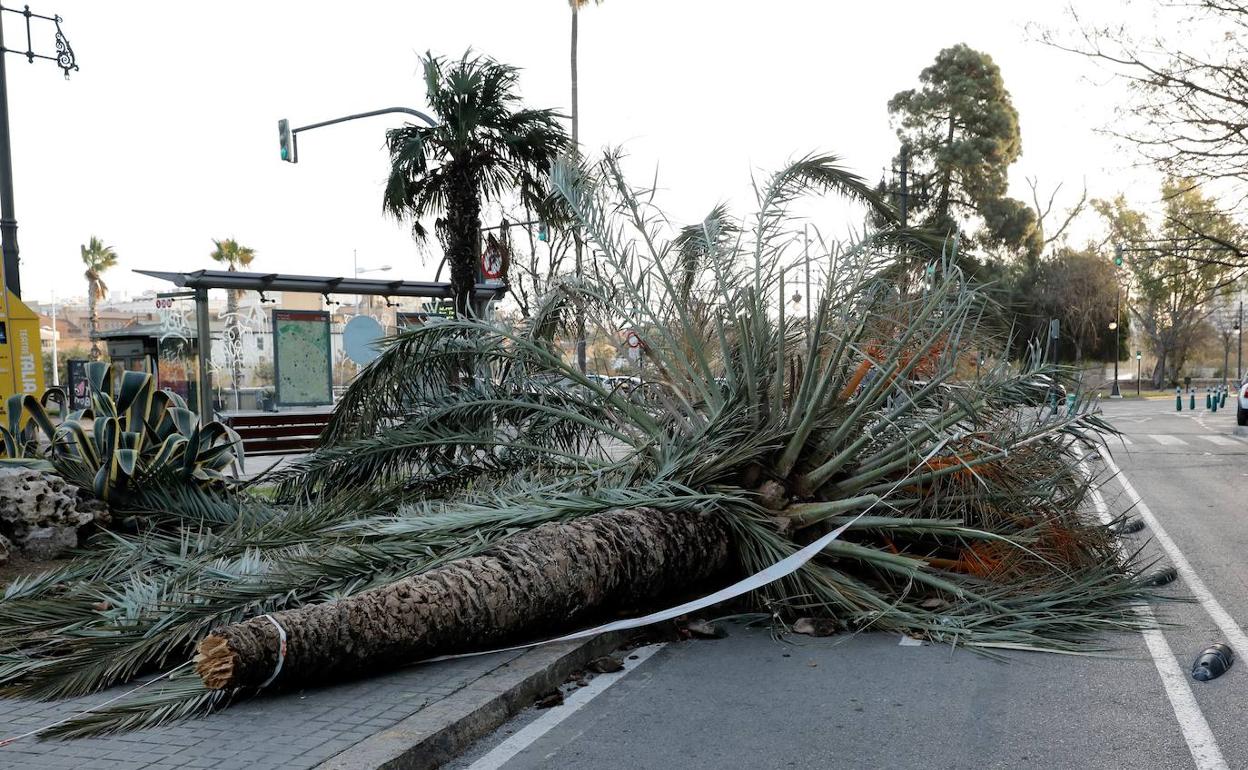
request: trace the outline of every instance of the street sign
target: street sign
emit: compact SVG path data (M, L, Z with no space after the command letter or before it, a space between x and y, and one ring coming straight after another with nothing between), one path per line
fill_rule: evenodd
M504 244L492 234L488 238L487 245L481 257L482 276L487 280L501 280L507 271L508 254Z
M630 349L638 349L641 347L642 343L640 336L634 331L631 330L627 332L626 339Z

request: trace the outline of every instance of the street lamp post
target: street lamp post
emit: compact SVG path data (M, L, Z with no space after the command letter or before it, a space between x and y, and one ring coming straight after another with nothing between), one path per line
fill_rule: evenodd
M20 298L20 275L11 154L11 143L8 114L7 79L5 53L12 52L22 55L31 63L36 59L44 59L56 62L68 79L70 71L78 69L73 51L59 27L61 16L45 16L31 12L28 5L22 10L0 6L0 237L2 237L3 271L7 288ZM54 22L56 55L37 54L33 51L30 24L32 18ZM3 34L3 12L10 12L24 17L27 40L26 50L5 48Z
M1242 344L1243 308L1242 299L1239 303L1236 323L1235 326L1238 336L1237 341L1237 385L1243 383L1242 356L1243 349Z
M1141 395L1141 369L1142 351L1137 350L1136 354L1137 368L1137 376L1136 380L1137 390L1137 397Z
M1115 331L1115 347L1113 352L1114 364L1114 371L1113 384L1111 389L1110 398L1122 398L1119 383L1119 367L1120 337L1119 322L1121 310L1121 281L1118 270L1122 263L1122 248L1120 244L1115 247L1114 267L1116 286L1115 315L1109 326L1110 330Z
M392 270L392 266L386 264L376 268L359 268L356 250L353 249L353 265L354 277L358 277L361 275L372 272L384 272ZM357 295L356 310L357 315L359 314L360 300L360 295ZM372 298L370 294L369 301L369 306L371 311Z

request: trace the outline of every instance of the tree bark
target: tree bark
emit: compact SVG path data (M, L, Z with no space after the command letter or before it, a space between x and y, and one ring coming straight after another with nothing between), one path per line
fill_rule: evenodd
M227 313L226 338L224 346L229 362L231 373L231 379L234 392L234 411L240 411L240 381L242 377L242 353L241 328L238 317L239 309L239 291L231 289L227 293ZM227 268L231 272L237 271L232 261Z
M477 279L480 239L480 201L476 184L469 169L459 168L452 172L455 182L447 205L448 233L447 254L450 267L452 288L456 315L461 318L468 318L473 312L475 287Z
M89 293L88 297L89 311L89 332L91 339L91 346L89 357L90 361L99 361L102 355L99 345L98 337L99 331L97 295L99 290L95 279L90 279L89 284Z
M712 514L662 512L651 508L617 509L563 523L545 524L508 539L481 556L460 559L438 569L336 601L271 614L287 635L286 655L275 683L303 684L382 670L437 655L479 649L521 636L548 636L602 609L644 604L721 572L728 563L729 535L726 526ZM261 686L273 673L278 663L279 633L274 623L262 616L215 630L198 645L195 668L207 687L214 689Z

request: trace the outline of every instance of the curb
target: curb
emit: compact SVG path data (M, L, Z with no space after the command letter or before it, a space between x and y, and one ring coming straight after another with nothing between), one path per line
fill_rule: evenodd
M317 766L316 770L432 770L451 760L475 740L489 733L542 695L555 689L577 668L618 648L627 638L622 634L608 633L583 641L546 645L532 649L452 694L424 708L394 725L367 738Z

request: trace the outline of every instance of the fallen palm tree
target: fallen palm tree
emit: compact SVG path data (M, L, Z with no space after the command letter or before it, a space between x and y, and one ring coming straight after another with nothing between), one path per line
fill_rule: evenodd
M592 183L573 166L555 173L555 184L600 254L599 276L560 294L526 328L506 329L461 319L401 334L356 380L334 414L326 447L270 479L277 500L186 494L138 513L153 526L137 535L110 535L109 548L49 575L15 583L0 602L0 684L8 694L42 697L81 695L177 665L167 682L54 728L62 736L149 725L216 708L263 689L376 671L429 657L553 635L622 608L653 606L699 581L724 582L772 565L837 527L848 529L802 568L750 595L782 623L803 616L824 616L843 628L891 630L976 648L1088 650L1108 631L1136 627L1143 589L1106 530L1081 510L1089 482L1074 468L1073 445L1095 441L1103 426L1084 402L1058 409L1038 360L1018 371L1002 361L973 377L967 352L1005 346L983 321L991 306L959 273L951 253L913 271L897 268L908 233L884 229L843 248L807 321L785 317L786 206L805 192L841 192L889 214L863 183L824 157L804 158L759 189L759 213L746 224L729 223L723 210L666 240L661 217L627 185L609 156ZM587 378L559 356L548 335L569 297L589 308L608 329L631 329L644 339L649 378L662 381L645 399Z

